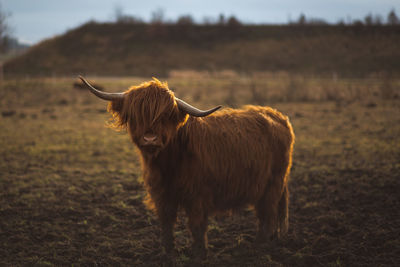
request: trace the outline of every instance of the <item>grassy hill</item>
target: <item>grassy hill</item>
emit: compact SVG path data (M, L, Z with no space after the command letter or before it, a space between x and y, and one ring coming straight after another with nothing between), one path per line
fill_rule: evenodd
M348 77L362 76L378 72L400 73L400 27L390 26L308 26L295 25L273 26L235 25L196 25L117 23L102 23L90 22L59 36L42 42L32 47L24 54L4 63L4 72L6 76L45 76L52 75L61 76L78 74L124 76L128 75L143 76L166 76L170 70L183 69L208 70L231 69L240 72L267 71L285 71L309 74L329 74L336 73Z

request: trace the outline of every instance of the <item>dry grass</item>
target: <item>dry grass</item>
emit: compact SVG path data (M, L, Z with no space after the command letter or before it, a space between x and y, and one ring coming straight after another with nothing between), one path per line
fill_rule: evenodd
M233 216L210 219L209 240L210 248L208 264L212 266L282 266L397 266L400 261L400 220L398 213L400 206L400 116L399 81L376 78L361 80L292 76L286 73L257 73L250 76L242 76L227 71L219 73L172 73L168 83L179 97L203 108L226 103L236 106L252 103L267 104L290 116L297 137L291 181L290 229L287 238L259 246L253 244L255 236L255 217L252 211L244 210ZM116 132L105 126L110 116L105 112L106 104L85 91L72 88L73 79L48 79L8 80L3 83L0 94L0 266L116 266L159 265L161 251L158 239L158 223L154 215L147 211L142 203L144 192L140 182L140 168L135 151L126 134ZM187 248L191 240L181 213L176 229L177 265L191 266L191 262ZM114 92L140 82L145 78L126 78L122 79L91 77L93 81Z
M169 85L181 96L186 97L191 101L200 103L210 101L214 104L219 104L224 102L230 106L239 106L247 104L264 104L280 102L310 102L333 101L339 104L363 101L373 101L377 99L400 99L400 79L372 76L368 78L358 79L339 79L336 74L331 77L322 77L308 76L297 74L292 74L285 72L258 72L247 75L237 73L230 70L216 72L172 71L169 76Z
M286 70L294 73L322 74L329 75L336 73L350 77L364 77L369 74L379 72L400 73L400 51L397 46L400 41L399 26L372 26L368 27L346 26L298 26L294 25L270 26L245 25L233 28L220 25L193 25L183 29L180 25L141 25L126 23L99 23L91 22L69 31L63 35L46 40L28 50L25 54L7 61L4 66L5 76L19 75L21 78L27 75L40 76L69 75L81 73L103 75L141 75L148 76L156 74L164 77L173 69L190 69L210 71L224 69L232 69L239 72L274 71Z

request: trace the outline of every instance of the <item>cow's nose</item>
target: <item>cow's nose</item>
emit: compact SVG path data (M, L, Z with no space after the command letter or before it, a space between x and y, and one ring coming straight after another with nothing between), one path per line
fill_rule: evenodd
M144 139L146 143L153 143L157 140L157 136L155 135L144 135L143 138Z

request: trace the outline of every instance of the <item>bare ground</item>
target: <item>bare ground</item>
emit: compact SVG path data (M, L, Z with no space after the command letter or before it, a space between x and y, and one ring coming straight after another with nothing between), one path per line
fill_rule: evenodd
M105 104L85 92L58 90L53 83L10 83L2 89L0 130L0 266L157 266L161 263L158 223L154 215L146 209L142 202L144 196L138 160L126 134L116 132L106 127L104 122L110 117L105 112ZM262 245L255 245L256 221L252 210L244 209L231 216L211 217L208 231L209 245L208 260L203 264L213 266L398 266L400 261L400 103L398 99L387 100L371 99L349 102L298 102L269 104L290 116L297 137L290 186L291 199L289 233L285 238ZM184 214L180 214L175 231L177 251L176 262L179 266L191 266L189 246L191 241ZM66 81L61 87L67 89L71 81Z

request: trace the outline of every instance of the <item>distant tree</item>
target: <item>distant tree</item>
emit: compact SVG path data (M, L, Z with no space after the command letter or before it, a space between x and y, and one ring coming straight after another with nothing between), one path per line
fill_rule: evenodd
M10 37L9 34L9 28L7 24L7 18L9 15L3 11L2 7L0 2L0 53L6 52L8 50L9 46Z
M350 15L347 15L345 21L346 23L344 24L350 25L354 22L353 21Z
M400 22L400 21L396 14L394 9L392 9L388 15L387 20L388 24L391 25L398 25Z
M375 15L373 19L373 25L382 25L383 19L381 15Z
M216 21L214 17L209 16L205 16L204 18L203 16L202 23L204 25L209 25L216 24Z
M163 24L165 19L165 13L163 9L162 8L158 8L152 12L151 17L151 23L154 24Z
M177 20L176 24L181 25L191 25L195 24L194 21L194 20L191 15L184 15L180 16Z
M299 18L297 24L301 25L305 25L306 23L306 16L302 13L301 13Z
M345 19L341 19L337 21L339 22L335 23L339 26L345 26L346 24L344 20Z
M355 26L363 26L364 25L363 21L359 19L355 19L352 24Z
M118 5L116 5L114 10L114 14L115 20L117 23L123 23L138 24L142 24L145 22L140 18L138 18L130 15L126 15L123 10L122 6Z
M218 23L220 25L225 25L226 23L225 17L224 14L221 13L219 16Z
M115 21L119 22L122 17L124 16L123 7L119 5L116 5L114 8L114 13Z
M118 23L122 23L137 24L144 24L145 22L140 18L130 15L125 15L121 17L117 20Z
M241 23L235 16L231 16L229 17L227 22L228 26L232 27L236 27L241 25Z
M319 18L309 18L308 20L307 18L306 24L311 25L328 25L328 22L323 19Z
M203 16L202 23L204 25L210 25L215 24L215 19L213 17L209 16L205 16L204 18Z
M383 20L381 15L374 15L371 13L370 13L364 17L364 21L365 25L369 26L374 25L381 25L383 24ZM363 24L363 21L359 20L356 20L352 23L355 25L359 25Z
M301 13L296 23L294 24L303 25L328 25L328 22L323 19L319 18L306 18L306 16L302 13Z
M369 15L366 15L364 19L365 25L369 26L373 25L373 17L371 13L367 14Z

